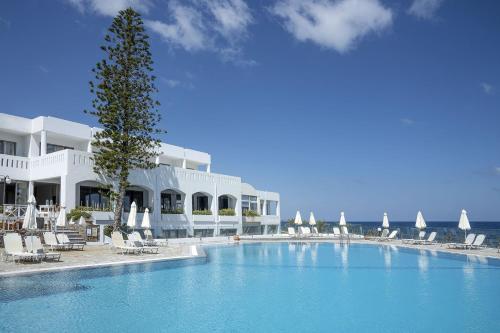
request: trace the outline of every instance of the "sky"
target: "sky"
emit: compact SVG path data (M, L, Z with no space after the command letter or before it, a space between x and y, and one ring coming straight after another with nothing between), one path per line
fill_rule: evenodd
M394 221L413 220L420 209L427 220L458 220L462 208L467 209L471 220L500 221L500 36L500 1L436 0L141 0L0 1L0 112L29 117L48 115L95 125L96 120L82 111L90 107L91 96L88 85L93 67L104 55L99 47L114 15L121 9L131 5L142 14L151 43L163 118L160 127L168 131L161 139L165 142L211 153L212 172L235 175L259 189L280 192L282 219L292 217L298 208L306 218L312 210L317 219L338 220L340 212L344 210L348 221L381 220L384 212Z

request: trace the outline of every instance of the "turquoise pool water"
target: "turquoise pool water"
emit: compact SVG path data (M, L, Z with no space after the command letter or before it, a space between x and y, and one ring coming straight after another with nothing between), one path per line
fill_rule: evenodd
M500 332L500 267L497 261L425 251L418 251L387 246L324 244L255 244L221 247L207 247L208 263L160 263L89 270L24 277L0 279L0 332L118 332L144 331L187 332L445 332Z

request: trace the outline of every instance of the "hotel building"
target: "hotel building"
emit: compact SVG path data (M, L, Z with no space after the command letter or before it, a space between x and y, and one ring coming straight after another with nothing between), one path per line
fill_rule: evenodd
M270 234L279 232L280 218L280 198L278 193L258 190L249 184L242 182L240 177L211 173L211 156L207 153L162 143L159 156L156 160L157 167L149 170L132 170L129 180L130 186L126 192L123 218L125 223L132 202L135 201L138 208L138 228L145 208L149 209L152 227L155 237L177 238L184 237L204 237L239 234ZM104 180L93 170L92 150L92 138L98 129L82 124L57 118L41 116L31 119L0 113L0 203L3 213L25 206L30 195L34 195L40 208L51 203L66 208L67 212L77 207L90 211L93 223L87 233L97 235L97 241L103 241L103 227L113 221L113 213ZM250 210L258 216L247 216Z

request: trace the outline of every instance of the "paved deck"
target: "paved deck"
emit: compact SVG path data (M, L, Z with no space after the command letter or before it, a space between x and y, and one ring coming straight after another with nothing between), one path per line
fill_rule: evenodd
M2 261L0 261L0 277L6 276L30 274L42 272L57 271L72 269L79 269L108 266L160 261L189 259L202 258L206 257L204 251L195 245L176 245L160 247L158 254L122 254L118 253L108 245L94 245L90 246L86 246L83 251L61 251L61 261L43 261L40 263L33 263L29 262L15 263L11 261L7 262L4 260L4 254L2 248ZM193 247L196 247L197 253L193 252Z
M118 265L133 264L148 262L202 258L206 257L205 252L197 245L234 244L230 239L225 239L224 242L213 242L215 241L201 242L197 241L196 245L191 244L179 244L160 247L158 254L124 255L118 253L108 245L104 245L86 246L84 251L61 251L61 262L44 261L40 263L17 263L0 261L0 277L7 276L30 274L35 274L40 272L59 271L63 270L89 268ZM399 240L387 242L380 242L372 240L356 239L349 241L353 244L369 244L381 246L390 245L421 250L422 249L433 251L451 253L465 255L472 255L500 259L500 254L497 248L488 248L473 250L463 250L449 249L444 244L428 245L416 245L404 244ZM255 237L254 238L241 240L241 243L270 242L322 242L329 243L342 242L338 239L318 238L309 238L267 237L263 238ZM195 246L198 253L194 254L192 250Z
M484 257L500 259L500 253L497 248L467 249L450 249L445 244L423 245L419 245L403 244L401 240L388 241L380 242L375 240L359 239L351 239L350 244L369 244L381 246L386 245L391 245L401 247L421 250L425 250L457 254L466 255L472 255ZM296 238L282 237L262 238L254 237L253 239L245 238L242 242L254 243L257 242L320 242L333 243L346 242L346 240L327 238L315 238L311 237L307 238Z

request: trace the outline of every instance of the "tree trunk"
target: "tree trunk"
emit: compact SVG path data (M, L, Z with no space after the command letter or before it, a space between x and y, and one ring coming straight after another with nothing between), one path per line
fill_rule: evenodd
M126 189L128 182L127 183L128 173L124 173L122 172L120 176L118 194L116 200L116 202L114 214L114 230L119 230L121 225L124 198Z

